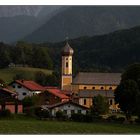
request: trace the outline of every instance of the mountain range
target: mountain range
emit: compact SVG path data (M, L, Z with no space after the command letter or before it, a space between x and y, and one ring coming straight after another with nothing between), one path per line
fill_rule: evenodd
M59 11L56 10L62 7L60 6L22 6L0 6L0 41L11 43L11 42L15 42L22 39L23 37L32 32L42 25L42 24L48 20Z
M44 42L48 41L53 42L58 42L64 40L66 40L65 39L67 35L70 39L75 38L82 36L89 36L105 34L117 30L124 29L136 26L136 25L140 25L140 8L139 6L135 7L121 6L73 6L69 7L69 5L66 9L58 13L45 23L36 30L24 38L26 41L35 42Z
M11 43L16 42L20 40L37 43L46 42L57 42L65 40L67 35L70 39L76 38L82 36L91 36L100 35L112 32L117 30L130 28L135 26L140 25L140 6L47 6L41 5L39 6L0 6L0 41Z

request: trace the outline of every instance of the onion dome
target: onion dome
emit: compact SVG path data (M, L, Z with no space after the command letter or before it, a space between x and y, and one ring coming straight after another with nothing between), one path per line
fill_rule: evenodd
M74 51L70 46L68 43L68 41L62 50L62 55L73 55Z

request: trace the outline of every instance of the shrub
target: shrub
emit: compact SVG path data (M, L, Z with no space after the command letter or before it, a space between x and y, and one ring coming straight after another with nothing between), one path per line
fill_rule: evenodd
M10 110L6 109L4 110L0 110L0 117L11 117L11 113Z
M96 122L97 121L104 121L103 117L99 115L93 115L92 117L92 121Z
M139 118L134 121L139 124L140 124L140 118Z
M61 119L62 119L64 115L62 111L60 110L56 112L56 118Z
M83 114L77 113L73 113L71 116L71 118L73 121L82 122L83 120Z
M28 107L24 108L24 113L28 116L34 116L35 114L35 109L32 107Z
M50 114L48 110L43 109L40 107L36 108L35 109L35 115L40 118L49 118L50 116Z
M117 120L117 116L115 115L111 115L113 116L109 116L107 119L107 121L112 122L116 121Z
M125 121L125 117L118 117L120 118L116 118L116 121L120 123L123 123Z
M75 113L71 115L71 120L78 122L92 122L92 116L90 114L86 114L86 115L78 113Z
M89 114L87 114L83 116L84 120L82 121L87 122L92 122L93 119L91 115Z

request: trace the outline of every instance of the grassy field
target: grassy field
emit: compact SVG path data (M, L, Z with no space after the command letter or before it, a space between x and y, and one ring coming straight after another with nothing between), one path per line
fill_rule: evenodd
M39 120L31 119L14 119L12 120L0 120L0 134L140 134L140 125L132 124L126 124L100 123L86 123L70 122L52 121Z
M14 76L17 74L23 73L25 75L29 75L30 77L34 77L33 76L37 71L41 71L45 73L46 74L50 74L53 72L50 70L38 68L23 67L16 67L14 68L10 68L0 69L0 78L2 79L7 83L11 82L12 81Z

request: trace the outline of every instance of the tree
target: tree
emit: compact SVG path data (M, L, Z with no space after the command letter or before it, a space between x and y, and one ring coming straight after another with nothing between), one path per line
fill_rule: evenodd
M139 105L140 107L140 64L138 63L136 64L130 65L125 71L122 75L122 78L120 83L116 89L114 93L115 95L115 99L116 103L119 103L121 109L126 115L127 119L130 119L131 117L131 115L135 114L140 116Z
M47 81L46 82L48 86L58 86L58 81L57 77L53 74L51 75L47 75L46 78Z
M95 115L99 116L97 115L101 115L107 113L108 113L109 109L109 105L108 100L104 97L100 95L98 95L94 97L93 100L93 106L91 108L91 114Z
M39 71L35 73L35 81L41 85L45 86L46 84L46 74L44 72L40 71Z
M35 115L35 108L38 107L40 107L43 103L44 105L45 100L44 96L41 94L43 96L38 95L30 96L25 97L22 101L24 112L28 115Z
M133 80L127 80L122 82L121 82L119 86L116 89L114 93L115 97L115 102L118 103L119 103L119 105L122 111L124 111L125 115L126 113L126 118L129 120L131 117L131 115L136 113L137 112L136 110L136 106L138 95L140 94L139 89L137 83Z
M140 63L136 63L134 64L133 64L127 67L125 71L122 75L122 77L121 81L124 81L130 79L130 80L134 80L138 85L138 86L140 90Z
M57 77L56 73L52 73L51 75L46 75L44 72L40 71L38 72L36 72L35 77L35 81L40 84L44 86L58 86L59 82L58 79L58 75Z
M34 67L38 67L43 68L52 69L53 65L52 66L52 61L48 53L47 49L41 47L37 47L36 45L36 49L34 46L33 51L33 57L32 55L33 59L33 65Z

